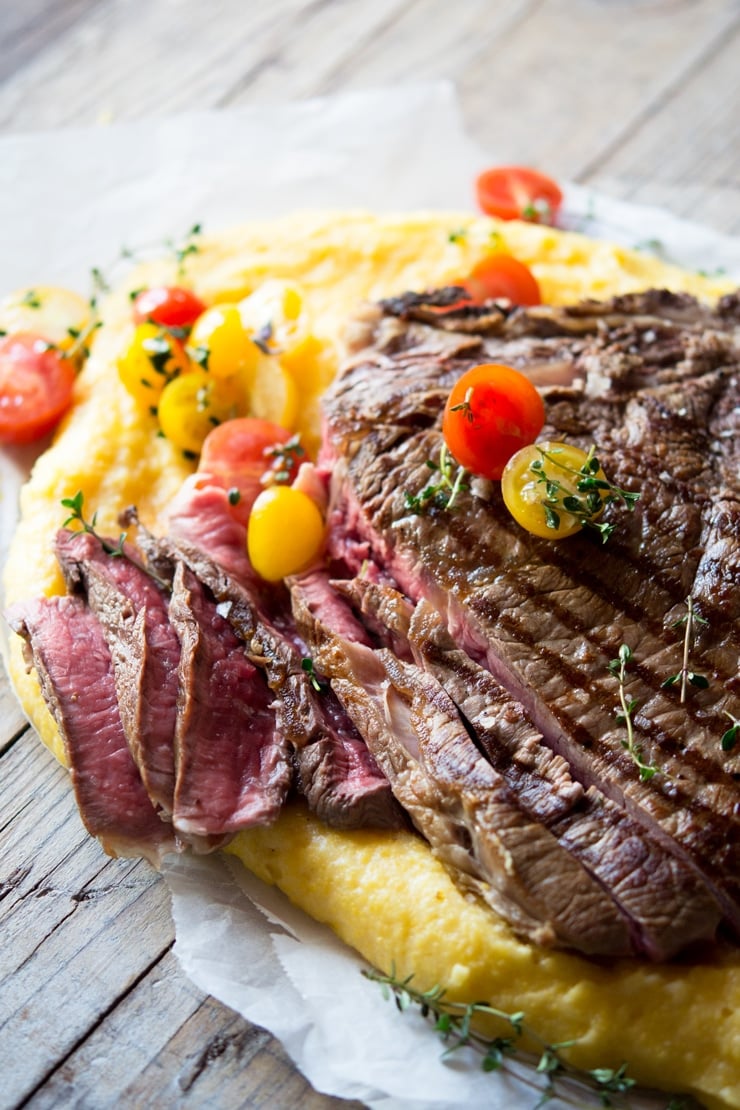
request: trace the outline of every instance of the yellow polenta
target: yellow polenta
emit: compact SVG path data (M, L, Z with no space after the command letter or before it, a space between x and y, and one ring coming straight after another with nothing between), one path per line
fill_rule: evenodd
M442 983L455 999L488 999L505 1010L524 1010L528 1024L551 1042L576 1041L568 1056L583 1068L629 1065L629 1074L646 1085L691 1092L711 1107L740 1107L740 956L729 950L702 961L655 967L628 960L606 964L521 943L492 912L460 893L423 843L411 834L330 831L297 806L288 808L274 827L241 833L230 848L261 878L280 887L299 906L326 923L373 964L387 970L393 961L401 977L413 973L420 988ZM380 217L353 213L297 214L204 238L187 262L186 279L207 302L240 300L270 279L285 279L299 286L310 331L290 367L299 402L297 426L309 443L318 436L318 398L339 364L343 325L361 301L446 283L465 275L477 260L493 249L506 250L533 268L546 302L561 303L661 286L711 299L731 286L667 266L646 255L551 229L455 214L421 214ZM181 283L175 262L163 260L136 270L104 306L104 322L76 386L75 403L50 449L39 458L21 497L21 517L5 570L5 602L63 590L50 541L65 516L59 501L81 489L102 530L115 531L118 512L135 503L143 520L156 529L162 523L169 501L192 466L157 431L120 384L114 365L131 324L129 290L157 282ZM27 674L16 637L10 645L10 673L27 713L60 761L65 755L34 676Z

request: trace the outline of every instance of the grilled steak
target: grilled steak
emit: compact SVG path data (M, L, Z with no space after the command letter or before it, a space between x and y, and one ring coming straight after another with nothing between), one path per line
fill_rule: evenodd
M89 533L61 530L56 537L55 550L69 588L83 593L100 622L112 657L119 710L127 741L148 793L154 804L168 814L172 813L175 781L174 740L178 687L179 642L168 616L168 595L150 575L128 557L132 550L126 545L122 556L112 557L105 552L100 542Z
M117 856L143 856L156 864L166 852L176 847L171 827L160 819L150 800L127 744L118 708L112 660L99 622L79 597L43 598L13 607L7 616L10 624L26 641L28 662L36 668L43 694L62 736L81 817L90 834L99 838L108 853Z
M293 778L288 741L278 730L272 704L272 695L262 673L248 660L244 647L196 577L180 563L175 574L169 612L182 647L179 670L179 693L175 739L177 773L172 822L184 834L211 837L231 833L256 824L270 824L278 815Z
M676 859L678 888L687 881L707 909L706 933L716 921L715 899L736 930L740 924L740 760L719 745L730 715L740 716L737 618L740 608L737 576L740 511L738 424L739 306L734 296L711 311L685 296L656 292L566 309L544 308L476 315L432 312L402 300L365 313L352 329L356 352L325 402L327 429L322 461L333 473L330 555L338 569L390 577L414 603L425 599L439 614L457 649L488 670L524 712L545 743L567 762L571 776L606 814L620 811L653 842ZM548 416L542 438L563 439L587 449L594 443L609 478L642 496L634 514L609 506L604 514L618 525L608 544L586 531L559 543L536 538L516 526L491 484L475 485L451 512L432 503L422 515L408 509L405 493L416 494L429 482L428 462L439 456L441 413L450 387L468 367L483 362L502 362L525 370L542 389ZM608 668L624 642L633 651L627 691L634 702L635 742L653 777L643 778L625 743L617 680ZM695 623L690 668L709 678L707 689L691 687L682 703L678 687L662 684L683 666L684 634L673 623L686 615L689 596L706 624ZM655 920L666 913L656 892ZM635 876L644 865L635 855Z

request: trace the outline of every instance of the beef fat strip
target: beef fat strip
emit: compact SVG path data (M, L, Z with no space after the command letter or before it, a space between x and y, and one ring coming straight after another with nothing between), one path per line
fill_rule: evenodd
M44 696L63 740L79 810L87 830L100 840L107 853L116 856L145 857L157 866L163 855L176 847L171 827L160 819L150 800L129 749L119 713L111 655L98 620L80 597L48 597L13 606L7 615L11 627L24 638L28 663L36 669Z
M719 743L730 719L739 717L737 564L740 529L738 394L740 300L729 296L713 311L688 297L658 291L565 309L543 307L483 318L477 335L470 320L463 335L452 313L421 323L409 318L424 311L400 302L366 312L351 331L357 349L325 400L326 434L321 462L332 471L330 556L346 573L365 568L395 582L412 601L426 600L438 611L457 648L485 667L522 707L546 743L567 761L572 777L619 808L706 883L736 931L740 926L740 760ZM474 483L451 511L432 504L421 514L408 509L406 494L418 494L429 481L428 461L439 457L442 411L450 388L466 369L481 362L502 362L527 372L544 393L547 419L542 438L567 441L588 450L593 445L610 480L642 495L633 514L609 505L603 515L618 526L606 545L588 530L561 542L538 539L515 524L491 483ZM619 680L609 668L624 643L631 651L631 667L623 679L633 710L634 741L649 775L643 775L626 743L625 722L619 718ZM665 688L664 681L684 666L685 634L674 622L686 617L689 597L705 623L694 622L690 646L690 669L707 677L707 688L690 687L682 702L679 684Z

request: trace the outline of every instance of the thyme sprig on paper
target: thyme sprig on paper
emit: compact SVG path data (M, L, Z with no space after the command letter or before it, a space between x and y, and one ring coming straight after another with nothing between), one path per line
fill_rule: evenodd
M699 614L695 608L693 599L690 595L686 600L687 613L673 623L672 628L684 627L684 636L682 664L680 670L663 681L662 687L667 688L680 683L680 704L685 703L688 685L705 689L709 686L709 679L704 675L696 672L690 668L690 655L694 642L696 624L707 625L708 621Z
M531 461L530 468L536 478L536 484L544 487L543 505L547 526L555 531L560 525L560 511L565 511L576 517L582 527L589 527L599 532L604 543L608 540L615 528L614 523L602 522L597 519L606 504L621 501L631 512L641 494L623 490L605 478L593 445L589 450L585 460L580 468L571 466L558 456L560 452L558 448L546 449L534 444L541 458ZM562 471L570 480L568 486L545 470L545 462Z
M455 461L448 450L444 442L440 450L439 463L428 460L425 465L438 476L436 481L430 481L417 495L406 491L404 496L406 508L415 514L421 514L428 508L433 506L442 509L452 509L461 491L468 488L464 482L468 472Z
M485 1002L463 1003L447 999L445 990L438 985L424 992L412 987L413 975L399 980L393 967L388 975L372 969L363 970L363 976L379 984L386 999L393 999L398 1010L403 1013L417 1006L422 1017L432 1022L445 1045L444 1057L466 1046L481 1055L481 1068L487 1072L498 1071L505 1067L507 1058L532 1059L537 1072L545 1081L537 1106L541 1106L556 1094L556 1082L565 1079L584 1085L598 1094L604 1107L613 1107L612 1095L627 1095L636 1084L628 1075L626 1063L617 1068L596 1068L586 1072L576 1068L567 1061L563 1052L577 1042L548 1043L526 1024L524 1011L507 1012ZM488 1038L475 1027L475 1019L481 1017L494 1018L502 1023L503 1035Z
M638 768L641 781L648 781L657 773L658 768L644 761L640 749L635 740L633 717L638 704L635 699L627 697L626 691L627 679L627 670L634 656L628 645L623 643L619 649L618 658L611 661L608 667L610 673L616 677L619 685L619 693L620 709L616 712L618 723L624 724L626 731L626 737L622 741L622 745L628 752Z

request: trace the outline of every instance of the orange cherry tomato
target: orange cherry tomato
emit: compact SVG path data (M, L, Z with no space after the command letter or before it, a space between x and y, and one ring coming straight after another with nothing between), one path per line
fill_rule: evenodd
M45 340L31 333L21 333L0 339L0 442L18 444L31 442L42 437L52 430L71 403L73 387L76 375L74 365Z
M536 439L544 423L544 405L540 394L526 376L511 367L497 364L484 364L472 368L463 375L450 392L443 416L443 434L446 445L458 463L474 474L494 480L500 479L507 462L516 452Z
M275 462L285 463L282 481L291 481L297 470L299 459L294 451L280 452L280 448L292 441L292 433L279 425L266 420L245 417L227 421L212 430L204 440L198 470L212 475L216 484L232 493L230 500L232 515L246 526L251 508L256 498L264 489L263 476L272 469Z
M502 253L494 253L487 256L475 265L469 276L462 281L463 286L477 304L493 299L504 298L518 305L531 306L541 304L541 298L539 286L529 267L512 256Z
M553 224L557 217L563 198L560 188L552 179L531 168L516 166L493 167L482 172L476 179L475 188L478 205L484 213L506 220L519 219L537 223Z
M135 297L133 303L133 316L136 323L152 322L165 327L189 328L205 310L206 306L191 290L180 287L157 286L141 290Z

